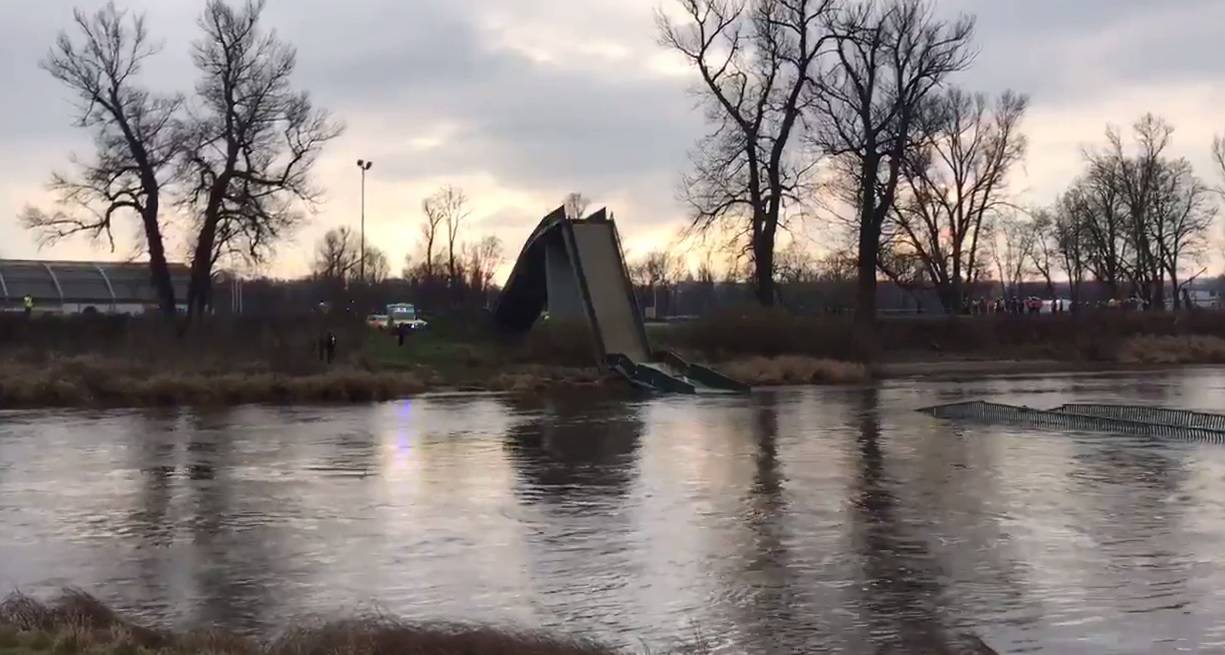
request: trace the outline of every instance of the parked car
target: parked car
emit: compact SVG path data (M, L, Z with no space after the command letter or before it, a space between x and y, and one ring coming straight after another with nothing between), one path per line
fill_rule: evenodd
M415 305L407 303L396 303L387 305L387 314L389 318L389 326L394 331L404 324L411 331L420 331L428 328L429 323L421 319L417 313Z

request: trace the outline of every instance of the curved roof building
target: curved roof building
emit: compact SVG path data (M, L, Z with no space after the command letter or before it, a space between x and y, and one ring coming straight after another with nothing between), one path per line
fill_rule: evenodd
M0 259L0 309L21 311L26 294L33 298L37 310L70 313L93 311L104 313L139 313L156 306L157 302L147 263L133 263ZM185 304L189 271L184 264L169 264L177 302Z

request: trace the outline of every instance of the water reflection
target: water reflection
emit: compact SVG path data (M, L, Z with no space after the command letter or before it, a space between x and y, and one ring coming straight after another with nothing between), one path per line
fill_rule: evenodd
M901 515L882 440L880 395L876 387L861 392L858 405L858 479L852 493L852 529L863 566L861 606L865 611L864 620L879 652L940 652L947 647L946 631L937 604L944 592L943 581L945 575L928 550L922 536L914 534ZM867 653L869 644L859 644L856 649Z
M746 643L760 644L762 653L792 652L796 639L810 641L816 632L809 633L808 618L802 611L793 592L787 532L787 522L790 516L785 491L785 479L780 462L779 443L779 407L777 395L754 399L748 410L750 414L745 438L750 445L753 468L751 484L743 493L741 516L749 535L740 542L748 549L742 555L743 569L736 583L747 586L747 596L736 605L739 611L737 623L748 627ZM762 616L777 617L777 621L763 622ZM782 634L771 634L781 627Z
M618 643L665 649L701 634L721 653L955 652L962 632L976 633L1003 652L1171 652L1221 646L1225 562L1217 554L1225 533L1225 447L1127 438L952 426L910 411L938 399L973 393L1030 404L1082 401L1179 401L1222 386L1222 372L1198 371L1177 375L1031 378L887 385L879 388L789 390L732 398L659 398L630 403L588 399L526 401L496 397L428 398L369 407L6 414L0 430L0 586L36 592L74 583L152 619L182 625L222 624L264 632L300 615L375 606L411 617L526 623L595 634Z
M636 472L636 460L643 424L635 412L620 404L579 404L572 398L568 400L518 401L512 408L525 419L508 431L505 437L505 448L519 479L516 492L524 504L543 502L562 508L575 507L582 509L584 499L599 504L626 495Z

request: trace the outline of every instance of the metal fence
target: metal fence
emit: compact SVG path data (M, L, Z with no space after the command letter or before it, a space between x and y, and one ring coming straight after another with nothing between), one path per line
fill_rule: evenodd
M1206 413L1187 410L1101 404L1066 404L1052 411L1066 413L1172 426L1197 428L1225 432L1225 415Z
M1203 441L1225 444L1225 416L1184 410L1093 404L1073 404L1047 410L978 401L933 406L919 410L939 418L971 421L988 424L1016 425L1043 428L1161 437L1180 440Z

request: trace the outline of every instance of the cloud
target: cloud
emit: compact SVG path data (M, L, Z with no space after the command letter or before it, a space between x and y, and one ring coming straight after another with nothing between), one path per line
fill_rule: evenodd
M642 251L667 243L686 217L673 192L689 148L705 129L701 112L693 109L690 71L656 45L653 11L663 0L515 0L359 0L270 0L265 22L299 50L298 84L349 126L319 161L318 179L327 190L327 203L282 251L270 271L286 275L306 272L317 236L332 226L358 224L360 197L356 158L374 160L367 187L367 237L387 250L394 265L416 249L420 201L442 183L462 185L473 200L472 232L498 234L512 255L539 218L576 189L615 211L629 250ZM1225 3L1209 0L1158 3L1147 0L1026 0L939 0L940 13L972 12L979 17L977 65L956 80L969 88L993 92L1011 88L1031 94L1034 103L1025 128L1031 139L1030 157L1013 184L1030 202L1047 202L1079 171L1081 147L1097 142L1107 121L1126 125L1147 110L1166 115L1179 128L1175 147L1208 176L1207 150L1224 97L1212 83L1225 75L1214 29L1225 22ZM51 169L66 167L70 151L88 152L88 136L73 128L66 94L36 64L71 15L69 4L30 0L8 0L0 5L0 54L9 65L0 72L0 85L7 91L0 118L0 256L35 256L35 243L12 219L25 203L47 203L43 185ZM188 52L199 2L143 0L124 4L149 13L149 26L166 46L143 76L156 89L190 92L195 79ZM55 256L109 256L76 242L48 252ZM86 11L101 5L101 0L85 0Z

